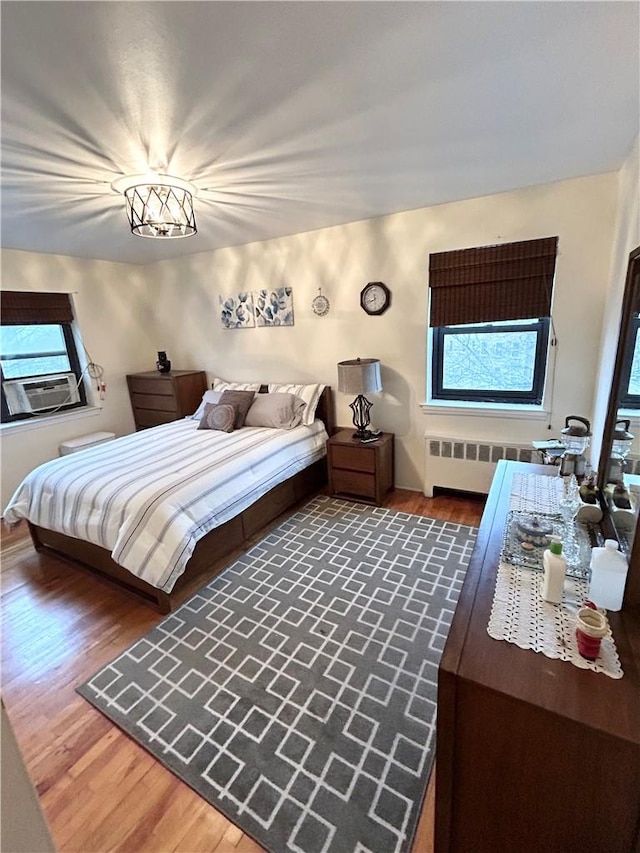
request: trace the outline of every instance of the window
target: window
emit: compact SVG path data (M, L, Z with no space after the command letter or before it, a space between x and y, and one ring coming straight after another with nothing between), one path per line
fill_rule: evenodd
M553 281L557 248L557 237L431 254L429 272L431 345L431 400L530 405L540 405L543 399L548 348Z
M3 292L1 306L0 351L1 407L1 422L15 421L86 405L86 395L82 380L82 372L74 338L72 309L68 294Z
M463 400L481 402L538 404L542 402L550 318L439 327L433 330L432 381L432 400Z
M636 313L632 318L624 360L621 381L621 390L620 407L626 409L640 409L640 340L638 334L640 327L640 316Z

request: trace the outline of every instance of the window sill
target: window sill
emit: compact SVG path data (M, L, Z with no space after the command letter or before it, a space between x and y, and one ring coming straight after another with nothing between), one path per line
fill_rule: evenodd
M520 405L512 404L481 404L462 401L428 401L421 404L421 409L424 414L451 415L460 416L520 419L531 421L544 421L548 419L550 413L541 406Z
M99 415L102 411L102 407L89 406L53 415L45 415L40 417L30 418L23 421L16 421L0 424L0 434L4 436L9 434L37 429L48 426L52 426L61 423Z

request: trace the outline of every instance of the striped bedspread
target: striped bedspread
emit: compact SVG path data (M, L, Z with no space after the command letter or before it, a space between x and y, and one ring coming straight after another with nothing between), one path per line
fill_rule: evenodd
M198 422L186 419L142 431L41 465L25 478L3 513L8 525L24 518L40 526L91 542L110 551L115 561L150 584L169 592L182 572L199 538L243 511L267 491L325 455L327 434L321 421L289 430L243 428L229 434L213 430L197 430Z

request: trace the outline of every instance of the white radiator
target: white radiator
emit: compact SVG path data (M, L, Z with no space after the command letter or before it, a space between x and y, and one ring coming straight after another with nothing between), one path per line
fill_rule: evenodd
M433 496L434 487L438 487L487 494L494 474L497 462L502 459L526 462L541 462L539 455L530 444L502 443L429 435L425 433L425 461L424 494L428 497Z

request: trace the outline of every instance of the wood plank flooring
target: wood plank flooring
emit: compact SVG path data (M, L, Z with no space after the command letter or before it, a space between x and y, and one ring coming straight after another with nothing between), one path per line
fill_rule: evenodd
M152 628L162 617L152 610L51 556L35 554L25 524L10 533L3 532L1 598L3 631L2 654L2 688L3 698L28 770L35 786L57 850L79 853L171 853L262 853L262 848L172 774L74 692L76 686ZM384 504L389 508L478 526L484 505L481 500L444 496L428 499L415 492L395 489ZM433 816L434 784L431 780L412 853L430 853L433 849Z

